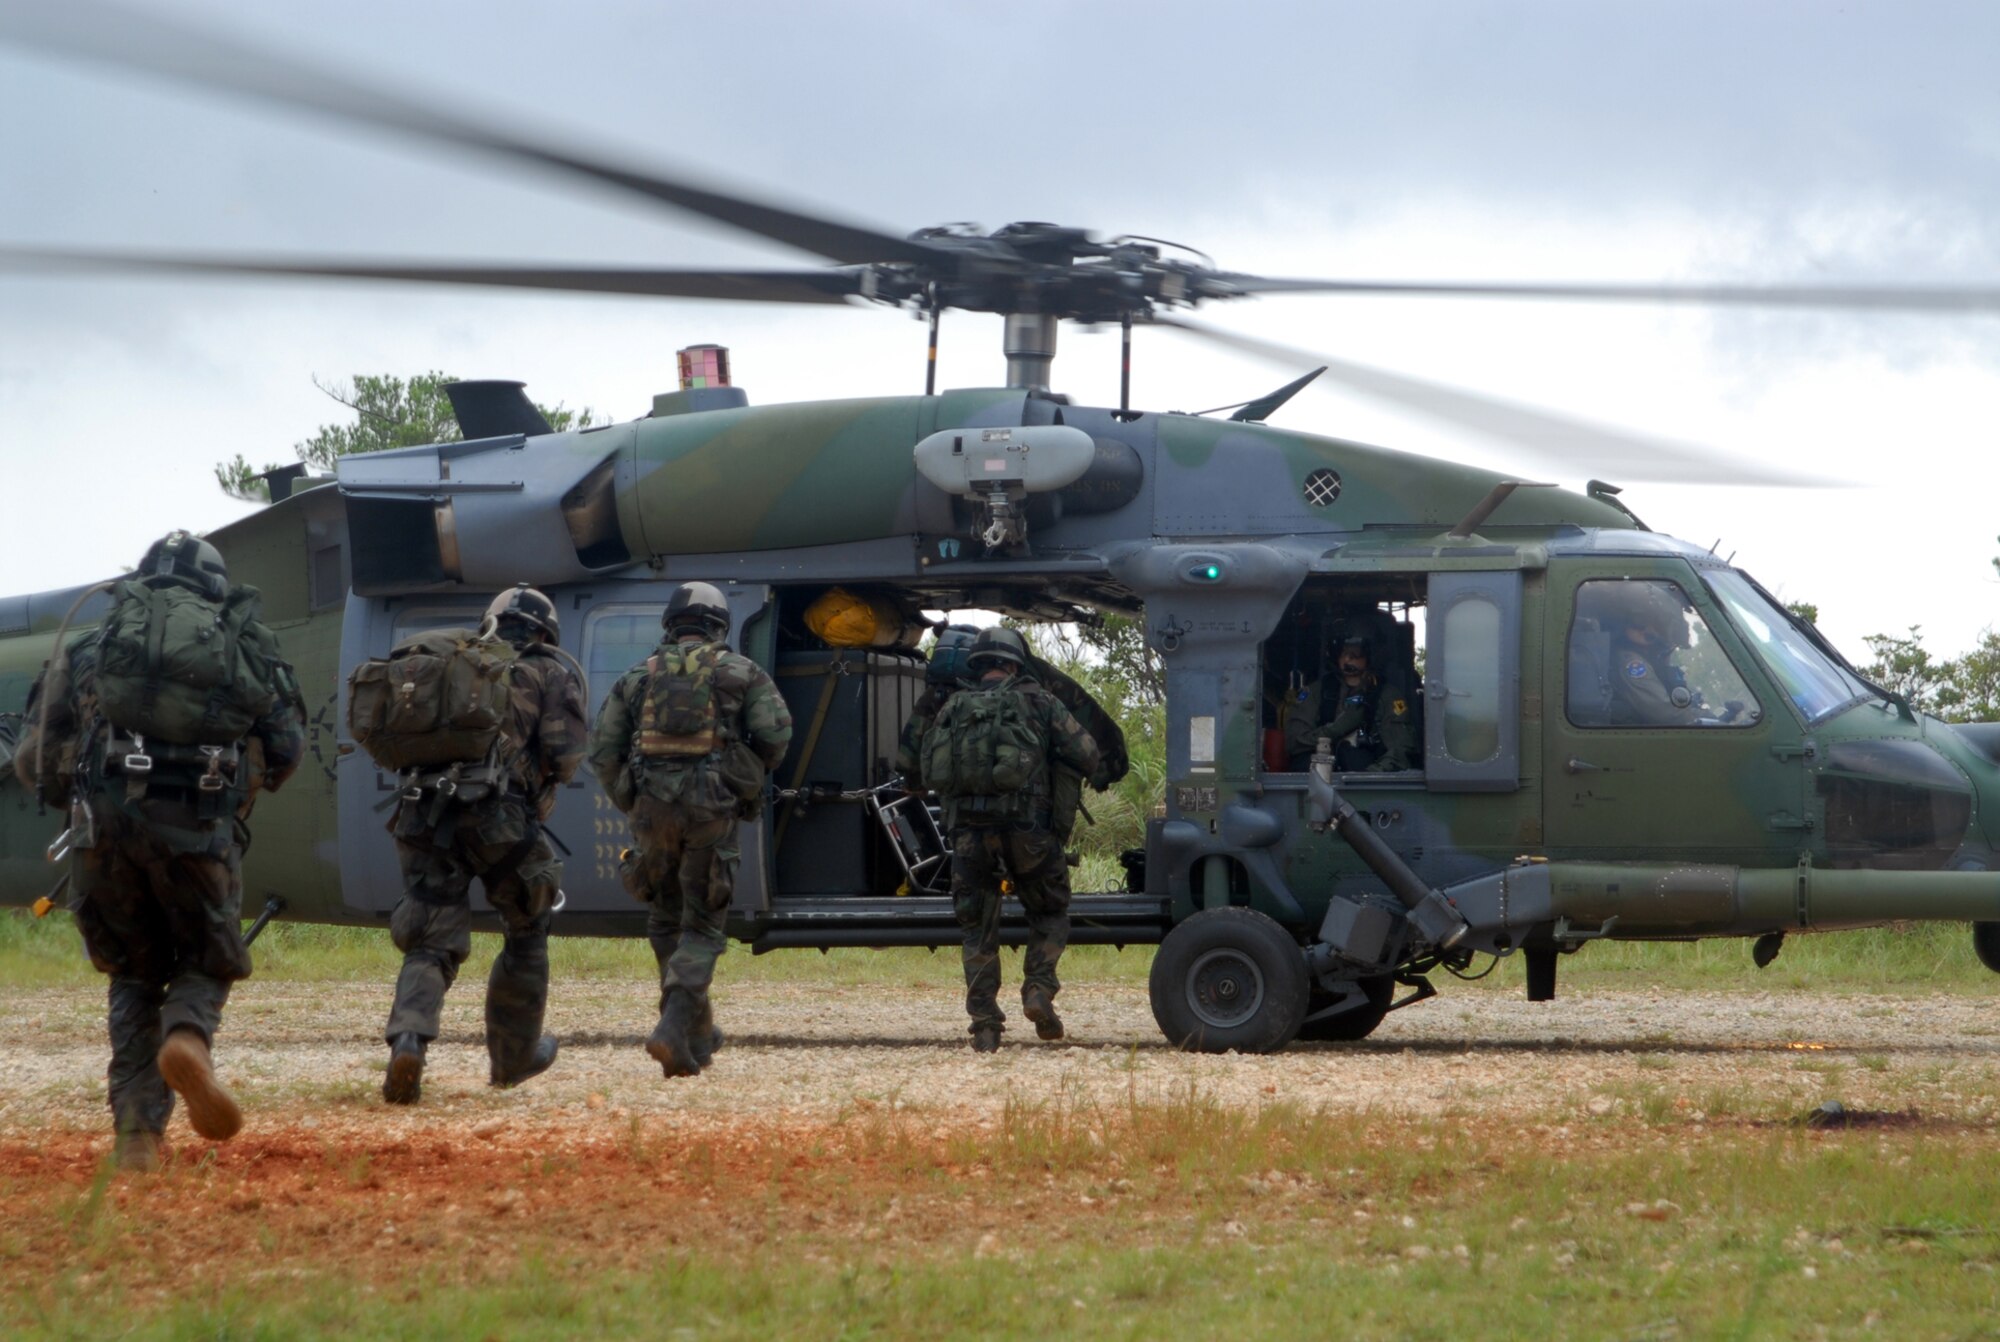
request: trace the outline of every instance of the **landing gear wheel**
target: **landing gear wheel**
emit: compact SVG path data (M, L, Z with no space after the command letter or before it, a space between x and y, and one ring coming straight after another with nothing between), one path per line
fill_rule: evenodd
M1304 1020L1296 1035L1299 1039L1312 1041L1349 1042L1365 1039L1377 1028L1385 1017L1394 998L1395 982L1393 975L1381 975L1358 980L1352 985L1364 994L1366 1001L1336 1015L1317 1020ZM1315 988L1308 994L1307 1016L1334 1004L1335 995Z
M1230 907L1200 911L1173 929L1162 942L1152 967L1148 989L1155 1018L1166 1038L1179 1047L1206 1052L1266 1053L1282 1048L1295 1034L1306 1011L1308 977L1301 948L1281 926L1267 916L1244 908Z
M2000 922L1974 922L1973 927L1973 938L1975 953L1983 965L1993 972L2000 973Z

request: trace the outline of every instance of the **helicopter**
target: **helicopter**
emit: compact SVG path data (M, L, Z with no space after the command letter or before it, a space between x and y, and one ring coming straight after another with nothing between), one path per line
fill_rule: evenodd
M681 581L711 581L727 594L740 649L771 671L801 726L763 819L747 823L728 931L752 950L957 943L934 815L896 787L894 739L923 685L922 612L988 610L1033 623L1132 617L1166 669L1164 792L1118 888L1075 895L1073 942L1158 946L1149 988L1162 1033L1189 1048L1269 1052L1298 1038L1358 1040L1484 955L1523 957L1530 998L1554 998L1560 958L1598 940L1753 939L1762 964L1795 932L1915 920L1969 922L1981 961L2000 972L2000 724L1946 726L1869 682L1814 629L1711 550L1649 530L1609 483L1576 491L1267 423L1312 377L1367 377L1335 362L1216 418L1117 406L1079 406L1052 388L1061 323L1117 326L1128 373L1133 328L1160 327L1243 345L1184 316L1195 307L1273 293L1363 292L1966 311L2000 307L1994 292L1905 288L1507 284L1427 285L1258 277L1159 240L1036 222L890 233L535 142L170 23L85 5L0 15L0 40L141 71L574 174L820 257L830 265L789 270L472 266L4 247L9 268L397 281L779 303L877 303L927 318L931 369L947 310L1000 314L1007 385L838 401L754 406L717 346L682 350L682 379L638 419L554 433L515 381L461 382L451 393L463 440L342 458L330 480L273 471L270 505L209 535L238 581L254 584L308 695L308 762L287 788L259 802L243 887L262 917L385 927L401 883L379 816L400 785L353 748L340 711L346 673L424 628L474 623L494 592L527 580L553 598L593 700L656 643L660 608ZM1408 697L1422 746L1408 769L1346 769L1329 740L1300 755L1278 746L1337 643L1355 636ZM566 786L547 824L570 848L558 932L642 935L645 915L617 881L625 822L592 779ZM62 627L87 630L105 600L79 588L0 598L0 713L19 712ZM23 906L49 894L56 823L11 781L0 782L0 901ZM1620 716L1623 632L1641 606L1670 648L1672 721ZM884 612L879 634L843 644L817 634L808 613L839 592ZM1691 461L1699 478L1771 479L1767 465Z

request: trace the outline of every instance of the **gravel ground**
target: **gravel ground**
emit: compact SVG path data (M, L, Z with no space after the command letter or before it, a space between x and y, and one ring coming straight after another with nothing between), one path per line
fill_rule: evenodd
M420 1109L388 1112L378 1099L389 983L246 983L228 1011L217 1062L255 1122L427 1125L673 1115L822 1120L889 1104L966 1119L990 1119L1011 1101L1119 1103L1197 1094L1234 1107L1286 1101L1312 1110L1519 1116L1523 1121L1558 1122L1670 1104L1681 1112L1769 1113L1837 1097L1851 1109L1916 1110L1932 1118L1981 1126L2000 1121L2000 1015L1978 998L1899 998L1803 993L1576 992L1542 1005L1491 992L1458 992L1395 1014L1363 1045L1301 1045L1269 1057L1187 1055L1165 1047L1140 986L1073 982L1061 999L1071 1039L1049 1046L1017 1027L998 1056L977 1057L966 1046L959 996L947 986L870 988L810 983L739 983L717 991L718 1015L731 1041L702 1078L666 1083L639 1046L652 1020L653 992L645 983L556 982L549 1025L565 1042L557 1068L517 1092L487 1089L481 1034L481 977L469 972L448 1000L444 1037L433 1046ZM9 1008L20 1030L0 1076L0 1135L104 1126L103 992L93 988L13 992Z

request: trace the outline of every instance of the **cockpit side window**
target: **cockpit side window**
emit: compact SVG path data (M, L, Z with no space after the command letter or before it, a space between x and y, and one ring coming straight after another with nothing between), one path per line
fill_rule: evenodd
M1675 582L1653 579L1602 579L1580 584L1567 649L1566 713L1571 724L1581 727L1743 728L1757 723L1763 708L1683 589Z

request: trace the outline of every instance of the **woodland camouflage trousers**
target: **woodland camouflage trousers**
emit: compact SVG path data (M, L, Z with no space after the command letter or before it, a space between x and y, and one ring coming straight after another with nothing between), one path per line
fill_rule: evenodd
M459 810L454 820L430 830L398 821L395 832L405 891L391 918L392 940L405 955L384 1037L390 1041L407 1032L429 1041L438 1036L443 1000L471 948L470 884L477 877L502 922L503 946L489 973L485 1006L487 1049L496 1069L509 1075L525 1069L542 1034L549 975L547 936L562 869L547 838L532 824L525 799L506 797Z
M629 816L640 851L639 880L648 897L647 933L661 965L662 1009L673 987L685 989L693 999L697 1020L709 1019L708 995L717 959L726 951L725 923L740 858L736 814L641 795Z
M167 1032L191 1027L212 1044L233 982L248 977L252 964L241 937L239 855L227 821L203 828L156 828L107 806L99 807L99 845L73 855L71 907L93 965L109 977L108 1030L112 1054L107 1075L110 1106L118 1132L164 1132L175 1098L160 1076L155 1059Z
M952 832L951 891L955 915L964 932L962 960L967 989L966 1006L972 1029L1002 1026L1006 1018L997 1001L1000 984L999 953L1003 878L1010 876L1030 929L1025 949L1023 995L1038 987L1052 999L1061 988L1055 967L1068 943L1070 890L1068 868L1060 840L1049 829L1032 825L961 826Z

